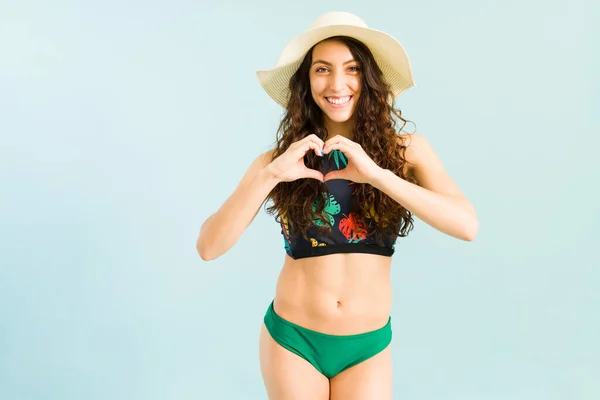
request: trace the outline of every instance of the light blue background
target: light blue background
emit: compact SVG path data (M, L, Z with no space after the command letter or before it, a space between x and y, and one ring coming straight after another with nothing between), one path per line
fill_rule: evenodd
M263 210L230 252L209 264L198 257L194 246L201 223L223 203L255 156L271 146L282 110L261 90L253 71L273 67L285 43L325 11L344 10L358 14L371 26L399 38L409 53L417 86L400 97L397 104L430 142L478 212L481 231L473 243L460 242L418 221L415 230L399 244L393 263L394 376L395 399L496 400L600 399L599 247L600 243L599 79L598 6L589 1L467 1L371 2L190 1L0 1L0 399L266 399L259 369L257 343L262 316L272 297L285 252L277 224Z

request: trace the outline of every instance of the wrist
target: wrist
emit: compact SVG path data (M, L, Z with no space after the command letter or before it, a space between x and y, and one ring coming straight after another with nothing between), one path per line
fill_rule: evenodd
M381 190L383 185L386 180L389 180L391 171L390 170L379 167L376 172L372 179L370 184L375 188Z
M262 168L259 173L261 180L262 180L273 186L275 186L280 182L283 180L275 174L271 167L271 164L268 164L268 165Z

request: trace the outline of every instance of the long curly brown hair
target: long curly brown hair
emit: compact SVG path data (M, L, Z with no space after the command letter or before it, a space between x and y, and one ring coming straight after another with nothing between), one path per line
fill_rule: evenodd
M337 36L324 40L336 40L345 44L354 57L360 64L362 72L362 84L355 115L355 124L352 140L358 143L378 166L391 171L408 181L415 182L413 178L406 175L404 153L407 147L404 142L405 138L397 134L395 117L402 122L401 131L409 120L403 118L400 110L394 108L392 94L389 86L384 80L381 71L368 47L358 40L343 36ZM312 98L309 77L309 71L312 61L312 55L315 45L309 50L295 74L290 78L289 87L291 94L286 111L278 128L272 156L273 159L284 153L291 144L313 133L324 141L327 137L327 131L324 126L322 111ZM284 218L291 232L300 233L307 239L307 229L314 225L314 220L321 220L325 230L330 231L328 220L323 213L327 201L318 201L328 197L328 191L325 183L308 178L289 182L281 182L272 190L267 198L273 203L265 210L271 215L276 215L276 219L280 224ZM378 242L383 236L404 237L413 229L413 218L410 212L390 197L368 184L355 184L359 186L356 191L355 212L361 218L374 218L378 222L374 233ZM311 151L305 155L304 161L307 168L318 169L319 157Z

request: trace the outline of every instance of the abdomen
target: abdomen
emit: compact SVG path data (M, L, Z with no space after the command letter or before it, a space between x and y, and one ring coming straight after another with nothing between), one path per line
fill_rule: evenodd
M365 332L380 328L386 324L390 315L392 297L390 279L391 258L379 255L347 253L348 254L335 254L296 260L287 257L278 280L274 306L275 312L283 318L306 328L329 334L347 335Z

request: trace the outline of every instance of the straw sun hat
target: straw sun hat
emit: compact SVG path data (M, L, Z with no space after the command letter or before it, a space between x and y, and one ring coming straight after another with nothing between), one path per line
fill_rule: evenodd
M307 30L295 37L285 46L274 68L267 70L257 71L257 77L262 87L273 100L285 108L289 98L289 82L292 75L296 72L308 50L322 40L335 36L348 36L363 42L370 50L383 74L384 79L391 87L394 98L410 88L416 86L413 80L409 58L403 46L393 37L381 31L369 28L363 20L357 16L346 12L330 12L320 16L309 26Z

